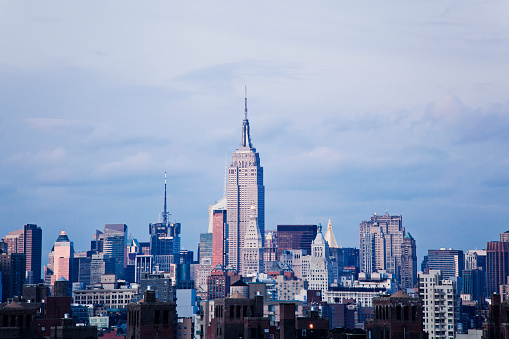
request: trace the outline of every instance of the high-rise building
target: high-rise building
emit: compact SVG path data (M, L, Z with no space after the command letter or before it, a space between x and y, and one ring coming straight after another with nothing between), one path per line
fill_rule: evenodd
M127 225L123 224L106 224L104 228L104 237L103 254L108 255L115 260L115 274L117 279L124 279L124 269L127 263L127 257L126 253L127 245Z
M277 259L277 231L275 230L266 230L265 232L264 253L264 261L267 262L275 262Z
M26 224L22 230L17 230L9 233L1 240L7 244L7 252L12 253L25 254L26 260L26 272L25 283L30 284L38 284L41 280L42 245L42 229L36 225L32 224Z
M26 256L22 253L9 253L5 250L7 246L2 243L0 247L0 300L4 301L15 296L22 297L22 287L25 282Z
M263 260L263 245L262 238L256 216L256 205L253 203L251 207L251 212L250 221L245 233L244 244L240 251L241 262L240 263L242 276L253 275L259 273L263 273L264 269Z
M72 278L74 251L73 242L70 241L65 231L62 231L58 237L52 249L49 254L48 264L45 268L45 284L49 286L53 289L54 284L60 277L64 277L67 281L74 281L73 276Z
M405 230L402 224L402 216L390 216L387 212L384 216L375 214L369 220L361 222L359 226L360 252L360 257L361 271L368 273L375 272L379 270L385 270L389 273L394 274L399 281L398 271L400 266L401 251Z
M311 245L313 241L317 235L317 225L277 225L277 237L278 241L277 256L278 260L280 257L282 252L285 250L291 251L292 250L301 250L305 251L304 255L308 255L311 254Z
M461 277L465 266L464 263L464 255L462 250L455 250L442 248L438 250L428 250L427 261L427 270L440 270L442 273L442 279L449 279L453 277Z
M263 183L263 168L261 167L259 155L251 143L249 123L247 116L247 97L245 100L245 116L243 122L241 143L232 156L232 162L228 169L227 204L227 219L229 231L228 238L228 264L237 270L240 270L240 249L244 247L245 234L250 220L250 208L253 203L257 206L257 215L258 223L261 235L264 237L265 231L265 189Z
M423 330L428 333L429 338L452 339L456 337L457 325L459 321L459 300L457 288L457 278L447 279L443 279L440 270L430 270L428 274L419 272L419 295L423 303Z
M28 224L24 226L24 252L26 256L26 283L31 284L38 284L41 280L41 273L42 251L42 229L34 224Z
M205 264L212 265L212 250L213 234L211 233L203 233L201 234L200 235L200 239L198 255L198 260L200 264Z
M170 214L167 210L166 189L166 171L165 173L164 198L164 209L162 213L160 222L156 223L149 223L150 245L150 254L154 256L163 255L174 255L174 263L178 263L178 259L180 254L180 241L181 223L174 223L169 221Z
M489 297L494 293L499 293L500 285L503 285L507 283L507 278L509 275L509 241L492 241L487 243L487 265L486 272L487 294ZM500 238L504 239L502 236L508 233L502 233Z
M213 239L212 252L212 267L219 265L224 266L227 262L228 238L227 239L228 234L227 213L226 209L213 209L212 212Z
M404 237L403 242L401 248L401 269L400 273L401 279L400 285L402 290L406 291L415 287L417 283L417 265L416 244L415 240L408 231Z
M308 281L308 290L319 290L323 293L328 290L330 284L334 282L333 269L331 261L330 262L329 245L323 235L321 229L323 227L319 224L317 235L311 246L311 254L302 258L303 264L303 278Z

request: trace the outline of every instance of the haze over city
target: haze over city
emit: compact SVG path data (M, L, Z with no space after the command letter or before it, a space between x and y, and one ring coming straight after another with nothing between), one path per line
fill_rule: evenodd
M164 172L168 172L168 204L172 220L182 223L182 248L196 250L199 234L208 231L208 206L223 196L225 166L240 143L244 104L244 88L247 84L249 117L253 145L260 154L265 183L265 230L275 229L277 224L326 224L330 217L339 246L359 247L359 223L377 212L403 216L403 224L416 240L419 262L427 250L445 247L465 250L484 247L506 230L505 221L509 211L509 156L508 37L508 2L436 1L415 4L399 1L364 3L328 1L317 3L291 2L221 3L213 2L135 4L116 1L76 3L0 2L0 170L0 228L2 235L31 222L43 228L43 260L61 231L65 230L77 251L88 249L93 232L108 223L126 223L132 236L146 242L149 222L157 222L163 207Z

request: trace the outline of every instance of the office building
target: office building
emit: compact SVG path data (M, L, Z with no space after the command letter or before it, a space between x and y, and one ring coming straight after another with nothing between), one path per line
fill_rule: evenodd
M227 262L228 241L228 237L227 210L225 209L212 209L212 231L213 235L212 256L212 268L218 265L225 266Z
M245 114L242 129L242 137L240 145L232 156L232 162L228 169L227 202L228 246L228 264L238 271L240 268L240 251L244 246L244 242L246 231L250 221L250 210L251 204L255 204L257 208L257 216L259 229L263 238L265 234L265 189L263 183L263 168L261 167L259 155L251 143L249 122L247 116L247 97L245 103Z
M127 245L127 225L123 224L106 224L104 228L104 233L103 254L108 255L115 260L115 274L118 279L124 279L124 269L127 263L126 247Z
M8 298L12 298L16 296L21 297L23 285L25 283L26 259L25 254L21 253L11 253L3 252L6 246L2 246L4 248L0 249L0 284L1 288L0 293L1 293L0 297L2 301L6 301Z
M416 243L414 239L408 231L404 237L403 242L401 246L401 264L400 277L401 275L400 286L403 291L415 288L417 283L417 264Z
M211 233L202 233L201 235L200 233L200 238L198 256L198 262L201 264L207 264L212 265L212 252L213 238L213 234Z
M487 254L486 250L479 250L475 249L477 250L468 250L465 254L465 269L469 270L476 269L480 269L484 271L486 271L486 264Z
M440 270L442 273L442 279L449 279L455 277L461 277L465 266L464 263L464 255L462 250L456 250L442 248L438 250L428 250L427 261L427 270Z
M264 272L263 253L263 244L258 222L256 215L257 215L257 209L255 204L253 203L251 207L251 211L250 220L246 230L243 246L240 250L240 254L241 260L240 264L242 276L256 275L256 274Z
M428 274L419 272L419 295L423 303L423 330L428 333L429 338L451 339L456 337L457 325L459 321L459 300L457 288L457 278L447 279L443 279L442 275L440 270L430 270Z
M164 208L160 218L160 222L156 223L149 223L150 245L150 254L154 256L163 255L172 255L176 258L178 258L180 254L180 243L181 223L174 223L169 220L171 214L167 211L166 186L167 188L166 179L166 171L165 173L164 196Z
M317 225L277 225L277 257L279 260L281 253L285 250L302 250L306 252L302 254L309 255L311 252L311 245L317 234Z
M50 252L48 258L48 263L45 267L45 284L50 287L52 292L55 281L62 277L69 281L74 281L72 274L73 270L74 252L73 242L70 241L65 231L62 231L59 235Z
M303 279L308 282L308 289L315 290L319 290L323 293L328 290L330 284L334 282L333 270L329 252L329 246L322 233L321 226L319 224L317 235L311 246L311 254L307 256L302 257L302 263L303 267L302 272Z
M499 293L500 284L501 285L507 284L507 278L509 275L509 241L493 241L487 243L487 259L486 266L487 264L486 273L487 293L488 297L494 293ZM503 233L504 235L508 233ZM503 238L501 234L501 239Z
M38 284L41 280L42 247L42 229L34 224L26 224L22 230L17 230L9 233L1 240L7 244L7 253L18 253L25 254L26 260L26 273L25 282L28 284Z
M375 214L369 220L361 222L359 226L360 256L361 271L368 273L374 272L380 270L385 270L392 274L397 274L401 263L401 246L404 238L405 230L402 224L402 215L390 216L387 212L384 216Z

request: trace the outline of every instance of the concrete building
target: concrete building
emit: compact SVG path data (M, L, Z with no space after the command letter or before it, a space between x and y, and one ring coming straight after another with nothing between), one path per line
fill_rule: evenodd
M419 295L423 303L423 330L428 333L429 338L437 338L441 339L450 338L455 338L457 329L457 325L459 321L459 298L457 288L457 284L455 279L443 279L440 270L430 270L428 274L419 272Z
M397 339L401 338L416 339L424 339L423 326L423 320L422 303L419 298L412 298L401 290L392 295L386 295L374 298L373 302L374 308L374 319L367 322L367 330L369 338L380 338Z
M302 257L302 263L303 267L302 272L303 279L307 281L309 289L315 290L319 290L323 293L329 289L329 285L334 282L333 275L333 270L329 252L329 246L322 233L321 226L319 224L317 235L311 246L311 254L307 256Z
M491 294L491 304L489 307L489 317L487 322L483 324L483 329L482 338L486 339L490 339L509 338L509 320L507 315L509 314L509 302L502 302L499 294Z
M78 290L73 291L73 303L84 305L103 305L104 312L101 315L105 314L107 309L111 309L126 308L128 304L134 301L137 293L138 289L134 287L131 289L129 285L116 282L113 275L104 275L101 285L92 289Z
M263 244L257 218L257 209L255 204L253 203L250 210L251 212L250 218L245 233L243 246L240 250L240 256L241 260L240 265L241 269L240 271L242 276L252 276L264 272L263 251Z
M124 279L124 270L127 263L126 247L127 245L127 231L128 227L124 224L106 224L104 228L104 233L103 254L108 255L114 259L115 274L117 279Z
M232 162L228 169L227 202L228 246L228 264L238 271L240 270L240 251L244 246L245 234L250 221L250 210L251 204L255 204L257 208L257 219L260 232L263 238L265 234L265 190L263 182L263 168L261 167L259 154L256 151L251 142L249 122L247 116L247 97L245 100L245 114L242 129L242 136L240 145L232 156Z
M265 234L264 251L263 249L264 256L264 262L275 262L277 259L277 231L273 230L267 230L266 229Z
M399 281L398 273L401 262L401 248L405 234L405 230L402 224L402 216L390 216L387 212L384 216L375 214L369 220L361 222L359 226L360 259L361 269L362 272L370 273L379 270L385 270L390 273L396 275L396 279Z
M29 304L14 301L8 304L0 304L0 338L19 338L34 339L38 338L36 328L36 320L37 308Z
M405 291L407 291L415 288L418 282L417 279L417 264L416 243L414 239L408 231L403 238L403 242L401 246L401 258L400 281L400 288Z

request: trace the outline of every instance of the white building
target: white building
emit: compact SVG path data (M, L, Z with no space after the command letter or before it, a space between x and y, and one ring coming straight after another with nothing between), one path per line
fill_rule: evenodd
M263 255L263 244L258 222L256 209L256 205L253 203L250 210L251 212L249 223L246 230L244 240L244 244L240 251L241 263L240 261L241 272L240 270L242 276L252 276L264 272Z
M308 289L315 290L319 290L323 293L328 290L330 282L333 282L333 270L329 252L329 246L322 233L322 226L319 224L317 236L311 245L311 255L302 257L302 275L304 280L308 281Z
M443 280L441 274L441 270L430 270L428 275L419 271L419 294L423 301L423 330L428 333L430 339L436 338L438 339L455 338L457 324L459 320L459 304L456 280Z

